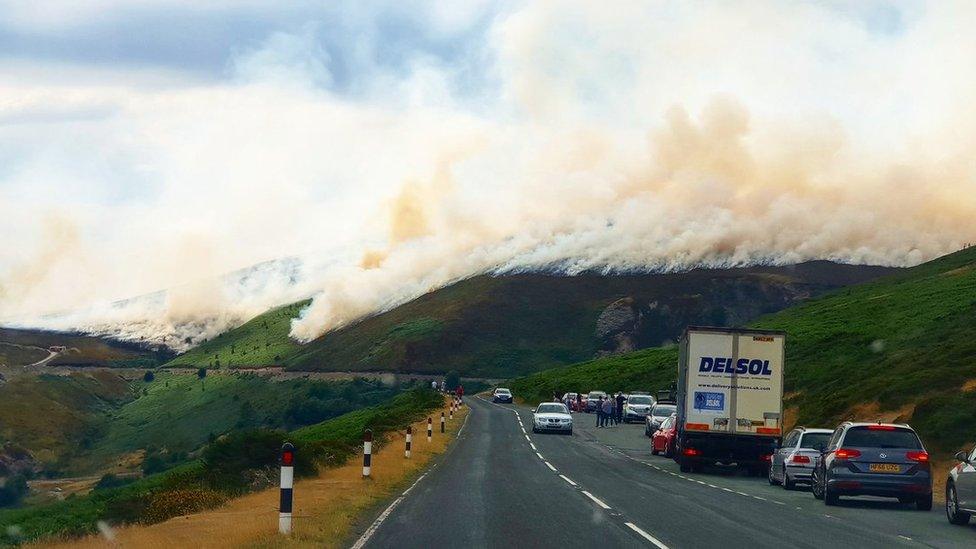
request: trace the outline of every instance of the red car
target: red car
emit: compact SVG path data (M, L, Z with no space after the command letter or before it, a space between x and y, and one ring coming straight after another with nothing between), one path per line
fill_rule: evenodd
M652 435L652 455L662 454L668 457L673 456L676 433L676 415L672 415L663 422L658 430Z

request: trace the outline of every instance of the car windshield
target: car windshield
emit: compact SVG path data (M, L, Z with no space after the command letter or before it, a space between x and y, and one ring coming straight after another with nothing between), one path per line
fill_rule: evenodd
M822 449L826 446L833 433L828 432L826 433L804 433L800 442L800 447L805 448Z
M652 410L652 415L656 417L665 417L669 416L676 411L676 405L656 405Z
M509 389L496 389L496 394L507 394L505 395L511 394Z
M884 429L865 427L853 427L847 431L842 445L848 447L873 448L893 448L920 449L921 445L917 435L911 430L902 428Z
M535 412L541 414L544 413L568 413L566 406L562 404L550 403L540 404Z
M649 405L653 403L650 397L646 396L631 396L629 399L629 403L635 405Z

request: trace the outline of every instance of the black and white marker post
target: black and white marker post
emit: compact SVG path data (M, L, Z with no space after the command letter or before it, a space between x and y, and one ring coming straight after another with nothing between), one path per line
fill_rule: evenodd
M445 414L442 410L441 414L440 423L440 431L442 434L445 433Z
M280 494L279 517L279 533L284 534L290 534L292 526L292 510L295 449L291 443L286 442L281 448L280 459Z
M454 410L454 405L452 400L452 404L449 409L449 419L453 420Z
M366 429L363 438L363 478L370 478L371 468L372 433L371 429Z
M411 458L412 431L412 426L408 426L406 433L406 439L405 458Z
M428 443L432 441L432 419L429 415L427 425L427 441Z

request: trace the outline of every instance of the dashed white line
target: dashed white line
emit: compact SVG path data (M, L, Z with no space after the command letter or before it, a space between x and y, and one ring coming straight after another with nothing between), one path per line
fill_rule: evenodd
M735 491L735 493L746 497L749 497L749 494L743 492L737 491Z
M531 447L533 451L537 451L537 450L536 446L532 443L530 441L530 447Z
M701 485L706 485L708 484L704 482L699 480L695 480L695 482Z
M559 476L565 481L574 487L579 485L578 484L566 476L561 474Z
M547 461L544 461L545 465L551 470L554 472L557 472L557 469L551 464Z
M651 535L634 524L630 522L626 522L625 525L642 537L656 546L660 549L669 549L668 546L663 543Z
M524 435L524 436L527 441L531 442L531 440L527 434Z
M898 535L898 537L909 541L912 541L912 538L907 536L902 535Z
M536 452L536 454L539 458L539 459L544 461L546 459L540 454L542 453Z
M595 496L587 491L583 490L582 493L597 504L599 506L605 510L611 509L611 507Z

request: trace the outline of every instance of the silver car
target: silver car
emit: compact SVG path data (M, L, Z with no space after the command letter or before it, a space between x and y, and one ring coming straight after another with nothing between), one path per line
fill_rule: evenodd
M963 451L956 453L955 458L959 463L950 470L946 485L946 514L950 523L957 525L965 525L969 523L971 515L976 512L976 447L971 452L967 453Z
M623 408L623 420L626 424L632 421L639 422L644 421L646 417L650 412L651 408L655 403L653 396L645 395L632 394L628 396Z
M651 437L660 428L661 424L677 410L676 404L662 403L659 402L652 406L650 411L645 417L645 435Z
M785 435L781 446L771 457L771 462L768 474L768 480L771 485L780 484L787 490L794 490L797 483L810 483L812 473L823 449L829 441L833 431L829 429L819 429L799 427Z
M572 435L573 423L572 417L567 407L561 403L547 402L539 404L537 408L533 410L533 422L532 429L534 433L545 432L559 432Z

